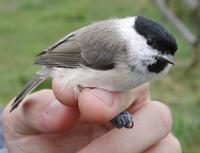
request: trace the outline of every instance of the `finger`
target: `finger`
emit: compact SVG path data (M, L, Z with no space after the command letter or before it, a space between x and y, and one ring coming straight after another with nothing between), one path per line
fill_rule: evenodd
M181 147L179 142L171 133L169 134L165 137L165 138L155 145L151 147L151 148L144 152L145 153L181 153L182 151L181 152Z
M135 120L135 127L132 129L114 129L89 144L78 152L79 153L86 153L90 152L97 153L103 153L101 152L108 153L112 152L129 153L137 153L142 152L146 150L153 145L157 143L165 137L169 132L171 128L172 122L171 115L169 109L164 105L160 103L156 102L152 102L145 105L141 107L141 109L136 112L135 112L134 116Z
M18 109L17 109L11 113L9 113L9 109L10 105L7 106L4 112L4 119L8 126L13 127L13 129L18 130L17 132L20 132L25 134L27 133L29 134L35 132L60 132L65 131L69 129L74 126L79 117L79 112L75 109L73 109L64 105L57 101L53 94L54 93L50 90L41 90L43 91L36 92L30 95L26 98L24 100Z
M88 121L93 122L104 123L111 120L112 119L120 113L127 109L134 101L138 101L145 97L146 98L149 96L148 91L148 84L144 84L144 85L132 90L124 92L125 93L119 92L108 92L108 91L96 88L91 89L87 88L88 89L83 89L78 98L78 105L81 113Z
M110 120L123 111L130 105L131 105L132 101L128 95L129 93L110 92L102 89L94 88L93 89L87 88L88 89L83 89L78 98L78 103L79 109L81 113L88 121L98 123L104 123Z
M79 106L77 104L77 96L74 90L67 85L66 84L63 79L64 78L54 78L52 81L52 87L55 97L63 104L71 107L75 107Z

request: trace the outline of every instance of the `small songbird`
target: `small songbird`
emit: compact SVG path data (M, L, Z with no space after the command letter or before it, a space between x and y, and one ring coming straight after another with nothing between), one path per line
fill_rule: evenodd
M77 30L67 35L46 49L38 55L34 63L42 66L41 70L37 72L33 79L28 82L27 83L21 92L14 100L11 106L10 113L17 107L27 94L28 94L43 81L48 77L59 77L62 83L73 90L78 95L80 91L80 87L94 87L104 89L110 91L126 91L136 87L162 74L166 74L174 63L174 59L173 57L177 49L177 45L173 36L162 26L154 21L141 16L134 16L118 19L111 19L97 22ZM123 112L110 121L118 128L124 127L130 129L133 125L132 116L127 112Z

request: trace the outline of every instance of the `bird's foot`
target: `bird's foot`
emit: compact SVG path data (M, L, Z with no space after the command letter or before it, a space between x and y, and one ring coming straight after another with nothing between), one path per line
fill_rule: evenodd
M134 124L133 121L132 115L128 112L125 111L121 113L111 120L111 124L112 123L114 127L121 128L125 127L126 128L132 128Z

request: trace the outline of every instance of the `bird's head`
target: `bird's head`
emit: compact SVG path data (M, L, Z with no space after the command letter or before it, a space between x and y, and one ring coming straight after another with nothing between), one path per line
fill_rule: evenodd
M132 28L133 29L128 32L128 37L132 38L129 44L129 59L128 57L129 66L132 67L133 72L134 70L144 72L148 72L156 74L161 73L166 73L175 62L174 59L174 55L177 49L177 45L176 41L172 35L168 32L168 30L158 23L141 16L137 16L132 18L127 19L127 25L132 22L133 23Z

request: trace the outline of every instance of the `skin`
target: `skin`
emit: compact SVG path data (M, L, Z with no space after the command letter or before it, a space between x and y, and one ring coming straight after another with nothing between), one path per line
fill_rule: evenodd
M161 153L181 153L181 148L179 142L170 132L172 124L171 114L167 106L159 102L150 100L149 88L149 84L147 83L135 89L122 93L112 93L99 89L94 88L92 89L88 88L82 89L81 93L76 97L72 91L59 83L59 79L53 79L53 90L42 90L27 96L19 107L11 113L9 114L10 104L7 105L3 114L4 132L5 140L9 153L78 153ZM119 129L113 128L109 121L115 116L127 108L133 115L135 126L131 129Z

